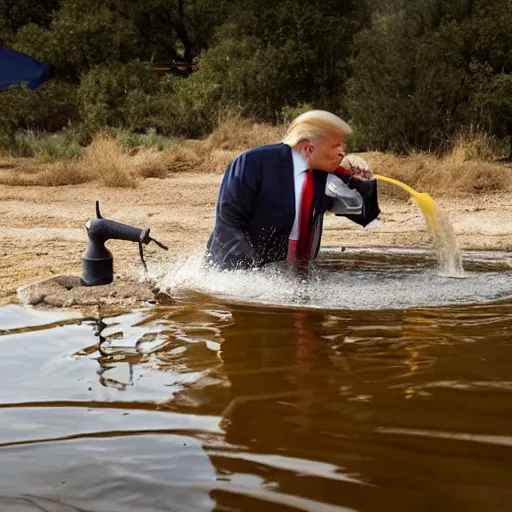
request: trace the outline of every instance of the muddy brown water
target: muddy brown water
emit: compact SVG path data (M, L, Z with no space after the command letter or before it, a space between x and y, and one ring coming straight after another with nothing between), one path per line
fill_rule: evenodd
M0 510L95 511L322 511L509 511L512 494L512 299L512 278L499 258L477 258L465 268L477 282L492 289L476 297L471 278L456 281L469 290L464 303L403 306L385 294L378 309L376 294L398 280L396 291L421 282L445 289L440 298L459 299L462 287L447 292L424 254L411 252L398 261L389 254L355 254L344 257L327 254L322 267L333 277L365 272L370 276L353 308L321 306L313 290L314 307L274 303L249 303L254 294L236 302L222 289L218 295L199 289L183 289L183 278L167 277L168 288L182 286L178 300L142 309L87 317L77 312L35 310L12 305L0 309ZM328 291L341 282L325 282ZM365 310L364 292L372 295Z

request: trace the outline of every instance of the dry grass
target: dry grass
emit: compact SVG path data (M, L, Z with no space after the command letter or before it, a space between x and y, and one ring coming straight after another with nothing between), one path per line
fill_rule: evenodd
M205 148L209 150L244 150L253 147L274 143L280 140L283 136L285 130L283 126L278 127L256 123L238 116L227 116L220 119L216 129L213 131L205 141Z
M108 187L136 187L141 178L164 178L171 173L184 172L223 173L228 165L235 157L246 149L279 141L284 133L284 126L276 127L254 123L235 115L227 115L220 119L217 127L205 140L189 140L160 151L153 149L140 149L131 154L117 143L115 139L104 134L99 134L85 152L82 160L62 161L51 164L34 164L33 160L9 160L0 171L0 184L31 186L39 185L44 186L74 185L94 180ZM494 141L482 134L468 133L457 139L451 153L443 157L422 153L415 153L405 157L398 157L392 154L368 153L362 155L370 162L374 171L402 181L420 192L427 192L434 196L460 196L473 193L512 190L512 167L492 161L497 157ZM383 196L402 198L408 198L407 194L397 187L386 183L380 183L380 190ZM18 167L10 169L17 162Z
M92 179L76 161L68 161L64 160L50 164L28 165L18 167L0 174L0 184L15 186L52 186L75 185L87 182Z
M197 170L204 172L216 173L220 173L224 172L229 163L242 152L250 148L274 143L278 142L284 134L284 127L281 126L277 127L255 123L237 116L226 117L221 119L216 129L202 142L200 150L202 155L202 161Z
M63 161L61 162L57 162L50 166L39 174L38 177L39 184L43 186L52 186L75 185L90 181L90 177L84 169L74 161Z
M476 193L506 191L512 189L512 167L494 162L474 159L467 159L468 152L463 152L460 146L456 146L453 152L444 157L436 157L430 154L420 153L415 153L405 157L399 157L390 154L374 153L368 153L363 155L370 163L375 172L400 180L420 192L426 192L434 196L462 196ZM381 183L379 187L383 194L389 197L407 198L407 194L397 187L386 183Z
M381 153L367 155L375 171L404 182L419 192L426 192L434 196L461 196L477 193L507 191L512 190L512 166L496 162L500 159L508 155L509 148L492 137L477 129L470 128L455 139L452 150L444 156L438 156L428 153L415 153L403 158ZM382 183L381 188L384 195L399 197L408 197L407 193L392 185Z
M97 179L104 185L110 187L137 187L137 176L135 167L132 160L129 156L116 142L114 138L100 133L95 138L91 144L87 149L81 164L86 170L85 172L90 175L93 179Z
M165 150L161 156L162 161L166 169L170 172L177 172L198 171L202 164L204 158L203 156L201 144L196 144L194 140L191 142L186 142L174 148Z
M204 157L199 170L203 172L216 173L220 174L224 172L231 161L235 159L243 150L229 150L213 149L204 153Z
M239 154L249 148L272 143L279 141L284 132L283 128L255 123L235 115L229 115L220 119L217 127L206 139L185 141L181 145L162 151L162 161L169 172L177 172L190 171L210 173L223 173L230 162Z
M168 174L168 170L163 161L160 152L151 149L138 152L134 157L133 155L132 163L136 170L137 175L143 178L165 178Z
M184 141L180 144L153 155L144 163L137 165L139 175L146 177L165 177L168 173L185 172L223 173L230 162L243 151L252 147L277 142L282 136L284 130L280 127L274 127L255 123L237 116L228 116L221 119L216 129L205 140L190 140ZM139 158L148 158L146 150L139 153Z
M449 157L451 160L460 161L483 161L490 162L503 159L509 156L510 149L509 145L505 141L501 141L489 135L477 128L469 127L470 128L462 132L455 138L453 148Z
M116 144L113 138L99 134L87 149L82 160L78 161L72 160L64 160L49 164L40 164L28 163L0 174L0 184L15 186L54 186L73 185L93 181L98 181L104 185L111 187L133 187L137 185L137 177L132 159Z

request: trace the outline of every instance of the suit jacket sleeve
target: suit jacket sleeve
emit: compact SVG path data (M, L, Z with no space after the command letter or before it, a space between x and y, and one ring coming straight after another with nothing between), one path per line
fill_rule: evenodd
M335 214L338 216L343 216L356 223L364 227L377 218L381 211L378 202L378 198L377 179L365 180L355 177L343 168L339 167L335 173L349 188L357 190L363 198L363 206L362 213L357 215L349 214Z
M210 245L210 253L214 261L223 268L247 268L256 264L254 251L248 236L248 230L254 203L258 192L259 184L259 167L258 163L250 162L247 154L242 154L229 165L225 173L221 186L216 211L216 222Z

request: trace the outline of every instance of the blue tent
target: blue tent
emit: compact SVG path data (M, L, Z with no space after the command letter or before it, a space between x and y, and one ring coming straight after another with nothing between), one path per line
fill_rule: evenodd
M42 63L23 53L7 48L0 48L0 92L6 91L10 86L25 84L31 89L36 89L48 78L50 68L48 64Z

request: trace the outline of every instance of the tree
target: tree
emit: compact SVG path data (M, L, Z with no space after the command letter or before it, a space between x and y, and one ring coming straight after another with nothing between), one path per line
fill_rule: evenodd
M352 66L353 74L349 84L347 104L354 122L365 136L363 144L378 149L393 149L401 151L417 148L428 149L448 147L455 134L465 127L483 124L493 134L503 136L508 130L508 100L499 100L498 95L509 92L508 81L511 72L512 42L509 35L512 28L512 6L508 0L462 0L446 3L435 0L412 0L402 4L397 0L394 11L380 14L373 21L371 28L360 33L357 38L356 53Z
M18 29L27 24L32 23L41 26L47 27L51 21L54 12L58 9L60 0L0 0L0 26L5 30L15 33Z

